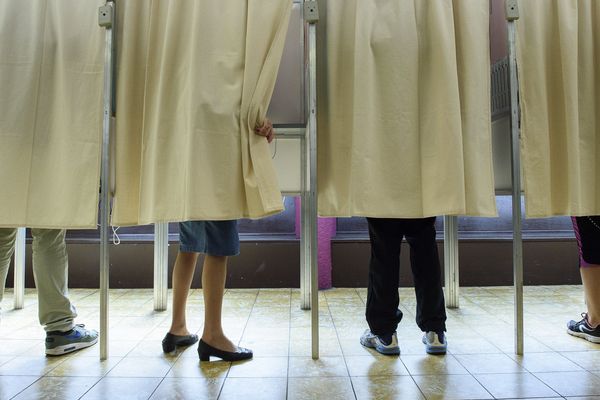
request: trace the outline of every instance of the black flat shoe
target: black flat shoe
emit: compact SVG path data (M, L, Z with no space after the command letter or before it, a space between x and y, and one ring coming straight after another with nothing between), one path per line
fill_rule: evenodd
M180 336L174 335L168 332L162 342L163 352L168 353L173 352L177 346L189 346L195 344L198 340L198 336L195 334Z
M201 339L199 343L198 349L198 353L201 361L209 361L211 356L220 358L224 361L232 362L250 359L254 356L252 350L238 347L236 352L230 352L221 350L213 347L209 345Z

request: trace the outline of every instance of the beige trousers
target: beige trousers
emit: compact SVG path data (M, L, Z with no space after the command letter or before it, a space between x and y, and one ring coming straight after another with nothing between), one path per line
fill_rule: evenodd
M32 229L33 243L33 269L35 281L38 292L38 305L39 321L46 331L67 331L73 328L75 319L77 315L75 308L68 299L68 259L65 240L66 230ZM0 229L0 303L3 298L5 285L10 262L15 249L16 229Z

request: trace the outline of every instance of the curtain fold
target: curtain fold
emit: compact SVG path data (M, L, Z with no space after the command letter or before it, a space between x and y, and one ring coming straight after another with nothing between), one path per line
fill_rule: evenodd
M254 134L254 127L263 121L272 93L283 50L291 9L290 0L225 0L216 2L142 1L124 2L119 19L125 32L120 39L121 53L117 94L118 119L117 124L116 185L113 219L114 225L134 225L160 222L194 220L226 220L246 217L259 218L281 211L283 207L276 176L267 142Z
M464 1L378 0L369 2L357 0L325 0L325 27L319 25L320 54L327 54L321 58L319 92L319 211L322 216L356 216L410 218L440 215L496 216L491 149L489 32L489 2L484 0Z
M518 59L520 82L522 152L526 213L528 217L545 217L561 215L583 216L600 214L600 63L600 4L595 0L528 0L520 2L521 18L517 21Z
M26 226L40 228L95 228L97 223L102 105L103 60L104 38L103 31L98 25L97 9L103 2L99 0L8 0L0 2L0 183L0 227Z

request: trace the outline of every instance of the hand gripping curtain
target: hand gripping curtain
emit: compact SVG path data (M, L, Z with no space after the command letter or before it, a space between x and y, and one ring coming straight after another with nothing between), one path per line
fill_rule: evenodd
M326 27L318 26L321 58L319 90L319 213L324 216L359 216L401 218L412 218L439 215L467 215L496 216L491 149L489 32L489 2L485 0L373 0L326 0Z
M264 217L282 210L282 200L268 145L265 139L254 134L254 127L263 122L277 76L291 11L291 1L285 0L160 1L126 1L119 17L121 53L117 95L118 99L115 208L112 222L117 225L131 225L173 221L198 220L221 220Z
M600 214L600 3L596 0L528 0L520 2L521 17L517 23L520 88L524 186L526 201L526 212L528 217L546 217L558 215L569 215L580 216Z
M103 62L104 36L98 25L97 9L104 2L96 0L2 0L0 4L0 187L0 227L27 226L41 228L95 228L97 223L102 105Z

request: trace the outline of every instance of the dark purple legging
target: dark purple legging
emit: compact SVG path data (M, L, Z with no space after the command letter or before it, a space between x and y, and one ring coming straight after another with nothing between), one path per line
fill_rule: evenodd
M600 216L595 216L587 217L572 217L573 225L579 248L580 262L580 267L585 268L592 267L600 265Z

